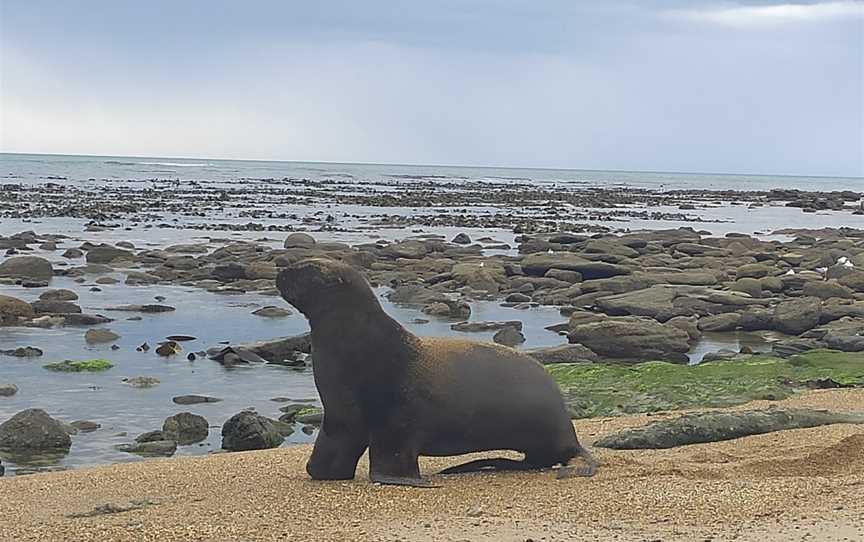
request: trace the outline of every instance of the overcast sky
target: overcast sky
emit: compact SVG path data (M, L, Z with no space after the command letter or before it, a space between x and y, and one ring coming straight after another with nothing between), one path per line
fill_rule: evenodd
M0 0L0 147L2 151L156 156L487 165L604 169L774 173L864 176L864 0L803 3L652 0L503 0L151 1L147 2Z

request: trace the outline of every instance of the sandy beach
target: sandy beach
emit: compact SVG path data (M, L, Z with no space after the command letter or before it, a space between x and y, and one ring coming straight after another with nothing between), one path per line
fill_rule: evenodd
M603 465L595 478L558 481L551 472L434 476L441 488L423 489L377 486L366 481L366 461L362 459L356 480L349 482L312 482L303 471L310 447L298 446L267 451L160 460L0 479L0 541L248 541L291 540L450 541L605 540L640 541L809 540L864 541L864 427L852 425L833 425L813 429L785 431L723 442L652 451L595 450ZM756 402L738 406L736 410L774 405L864 411L864 390L815 390L778 403ZM589 443L608 433L680 413L619 417L576 421L577 432ZM420 468L428 475L458 459L425 459ZM105 514L105 505L133 509Z

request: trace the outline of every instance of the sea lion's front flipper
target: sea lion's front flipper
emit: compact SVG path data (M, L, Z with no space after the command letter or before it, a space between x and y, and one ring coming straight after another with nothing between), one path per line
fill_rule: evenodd
M372 482L384 485L394 485L421 488L439 488L443 486L432 484L429 480L421 478L393 477L394 476L376 475L373 474L370 478Z

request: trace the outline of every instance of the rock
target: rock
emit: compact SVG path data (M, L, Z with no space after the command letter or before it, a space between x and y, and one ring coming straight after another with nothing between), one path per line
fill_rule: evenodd
M156 347L155 353L160 356L165 357L169 357L178 354L183 350L181 345L174 341L168 341Z
M78 294L71 290L65 289L51 289L43 292L38 299L48 301L74 301L79 298Z
M252 312L253 315L262 316L260 317L276 318L287 317L293 313L289 310L284 308L273 306L267 306L256 310Z
M90 248L86 253L86 261L90 264L109 264L115 261L120 260L135 261L135 256L133 252L105 244Z
M71 445L71 439L61 422L49 416L44 410L34 408L21 411L0 425L0 449L18 454L33 454L43 452L68 452Z
M320 426L323 422L323 417L324 413L322 409L318 407L307 407L302 409L295 414L295 422L303 424L308 424L314 426Z
M184 405L189 405L205 403L209 403L218 402L222 401L222 399L207 396L195 395L182 395L171 398L175 404Z
M663 286L655 286L648 288L599 298L594 302L598 308L609 315L618 316L627 315L655 317L666 311L672 311L673 307L672 301L678 296L677 289Z
M78 421L73 421L70 425L80 432L85 433L89 433L98 430L102 425L95 422L84 420L80 420Z
M818 325L821 312L821 302L819 298L813 297L802 297L781 302L775 307L773 317L775 329L784 333L792 335L798 335Z
M35 311L29 303L14 297L4 295L0 295L0 326L5 325L13 325L17 324L20 318L29 318L35 315Z
M731 350L724 349L716 352L709 352L704 355L699 363L705 363L715 361L727 361L735 358L739 353Z
M136 271L127 271L126 274L125 284L131 286L151 285L156 284L162 280L160 277L148 273Z
M550 278L564 282L573 283L581 282L583 278L581 273L577 271L551 268L544 275L544 277Z
M112 342L120 338L120 335L106 328L89 329L85 334L85 341L89 344L96 344Z
M608 319L596 322L583 324L572 327L568 336L570 342L583 344L599 355L614 358L652 360L687 361L686 353L689 349L689 334L675 327L664 325L652 320L631 317L627 318Z
M762 283L760 280L753 278L739 278L729 289L733 291L743 292L754 298L758 298L762 297Z
M162 431L166 438L176 441L181 445L186 445L202 441L207 438L209 431L209 425L207 421L204 417L187 412L182 412L169 417L164 421Z
M825 300L832 298L852 299L854 292L849 288L834 281L809 281L804 284L802 291L804 296L810 296Z
M773 268L764 264L756 263L751 264L746 264L741 266L736 269L736 278L753 278L758 279L772 274Z
M84 252L82 250L75 248L69 248L63 252L61 256L68 259L76 259L84 256Z
M246 267L241 264L233 262L216 266L211 273L214 278L222 282L226 282L247 279Z
M535 253L525 256L521 262L522 270L527 274L537 276L544 276L549 269L560 269L579 272L584 280L602 279L620 275L626 275L631 273L630 269L620 265L601 262L594 262L570 253Z
M119 450L125 452L147 457L167 456L171 456L176 452L177 446L177 442L170 440L155 440L144 442L138 442L131 444L126 444L115 446Z
M864 293L864 271L854 270L841 277L838 281L839 284L859 293Z
M512 293L505 297L505 301L509 303L522 303L531 302L532 298L528 295L523 293L517 292L516 293Z
M517 329L515 327L507 326L495 333L493 337L493 341L498 344L512 347L525 342L525 336Z
M113 321L112 319L99 315L83 314L69 313L63 315L64 323L65 325L84 326L105 324Z
M495 330L500 330L509 327L521 331L523 327L522 321L503 321L501 322L462 322L453 324L450 326L451 330L462 332L483 332Z
M226 421L222 428L222 448L231 451L242 451L275 448L281 445L284 440L273 421L252 411L242 411Z
M172 312L176 310L175 308L167 305L151 304L137 305L139 304L130 304L128 305L123 305L105 308L106 311L129 312L139 312L152 314L155 313Z
M691 341L696 341L702 337L702 333L698 326L698 319L694 316L689 317L685 316L677 316L665 322L666 325L678 328L687 333Z
M104 276L106 277L100 277L95 280L95 283L102 285L111 285L116 284L120 281L114 278L109 276Z
M597 362L600 358L592 350L580 344L570 344L556 347L542 348L523 351L540 363L544 365L563 363Z
M308 248L312 247L316 244L316 240L312 236L305 233L297 232L299 233L293 233L287 236L284 242L284 248L288 249L295 248Z
M311 353L311 335L307 333L302 335L229 346L231 352L238 353L242 356L242 351L249 352L268 362L277 363L294 358L297 351L307 354ZM207 350L207 356L218 361L219 356L226 354L226 348L223 344Z
M732 312L710 316L707 316L699 319L698 324L699 329L704 332L721 332L734 331L739 327L741 320L741 315L737 313Z
M34 310L38 314L67 314L82 313L82 309L74 303L68 301L50 300L38 300L31 304Z
M18 390L17 386L13 384L0 384L0 397L10 397L16 394Z
M458 319L466 319L470 317L471 309L469 305L463 301L459 300L444 299L425 306L422 310L423 313L435 316Z
M391 244L385 247L381 251L382 255L395 259L420 259L426 256L430 251L425 242L414 240L406 240L400 242Z
M471 243L470 237L465 233L459 233L452 239L452 243L457 244L467 245Z
M9 277L40 281L45 281L50 280L53 276L53 268L51 263L47 260L43 258L34 256L19 256L8 258L0 264L0 277Z
M19 347L14 349L8 350L0 350L0 354L16 357L25 357L23 358L38 357L43 354L43 350L33 347L27 346L25 347Z
M159 441L168 440L172 439L167 438L163 431L159 430L155 430L153 431L149 431L141 434L136 437L135 441L139 443Z
M864 424L864 413L834 413L823 410L793 409L768 409L732 412L717 411L686 414L675 419L655 422L643 427L625 430L606 436L595 442L595 446L620 450L639 449L665 449L678 446L735 439L747 436L783 430L808 428L840 423Z
M137 376L139 377L124 378L122 381L128 385L133 387L140 388L146 388L153 387L161 383L158 378L145 376Z

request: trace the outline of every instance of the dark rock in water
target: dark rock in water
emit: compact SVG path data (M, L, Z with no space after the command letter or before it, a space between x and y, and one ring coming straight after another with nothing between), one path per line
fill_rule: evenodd
M136 348L136 351L142 352L146 352L150 350L150 348L149 344L145 342L140 345Z
M82 250L75 248L69 248L63 252L61 256L68 259L75 259L84 256L84 252Z
M0 477L4 476L5 472L5 468L2 464L2 461L0 461Z
M177 310L173 307L165 305L152 304L138 305L131 304L105 308L105 310L110 311L136 312L149 313L154 313L171 312Z
M300 411L295 414L295 421L302 424L306 424L316 426L320 426L323 422L323 417L324 413L323 410L317 407L308 407Z
M452 243L457 244L461 244L466 245L471 243L471 239L465 232L457 234L452 240Z
M101 315L81 314L76 314L64 314L63 317L66 325L81 326L98 325L108 323L113 321L113 319L105 317Z
M155 430L153 431L149 431L141 434L136 437L135 441L139 443L159 441L166 440L172 440L166 436L163 431L159 430Z
M68 452L71 445L71 439L61 422L51 417L43 410L34 408L21 411L0 425L0 449L16 453L24 454L57 451Z
M210 358L226 365L234 365L238 363L265 363L268 361L247 348L240 346L229 346L208 355Z
M86 261L91 264L108 264L118 260L134 260L135 256L133 252L105 244L89 248L86 254Z
M180 342L184 342L196 340L197 338L193 336L183 335L171 335L166 337L166 340Z
M226 421L222 428L222 448L231 451L242 451L275 448L281 445L284 439L274 421L251 411L242 411Z
M533 301L531 297L523 293L516 292L510 294L505 298L505 302L514 303L521 303Z
M152 441L120 445L115 447L121 451L147 457L154 456L171 456L176 452L177 446L177 442L170 440L156 440Z
M167 341L157 347L155 351L157 355L164 357L169 357L177 354L182 352L182 347L177 343L173 341Z
M580 344L572 344L555 347L534 349L524 351L524 353L529 355L542 364L546 365L560 363L565 363L594 362L599 361L598 355L588 348Z
M0 384L0 397L10 397L16 394L18 390L17 386L13 384Z
M207 421L204 417L187 412L182 412L169 417L164 421L162 430L167 439L173 440L177 441L179 445L186 445L202 441L208 436L209 430L209 425Z
M196 354L194 353L189 353L187 356L187 360L191 362L191 361L195 361L197 358Z
M798 335L818 325L822 309L821 300L815 297L802 297L781 302L775 307L774 314L774 322L776 330L792 335Z
M213 397L197 395L192 395L183 395L172 398L172 401L176 404L185 405L189 405L205 403L219 402L223 399Z
M522 332L514 327L507 326L499 330L493 337L493 342L507 346L515 346L524 343L526 339Z
M466 332L482 332L503 329L509 327L521 331L523 327L523 323L520 321L503 321L501 322L462 322L450 325L450 328L455 331Z
M466 319L470 317L471 311L470 305L465 302L460 300L441 299L423 307L422 312L429 315L438 316L449 318L462 319Z
M37 314L64 314L81 313L82 311L80 307L74 303L68 301L50 300L40 300L32 303L34 310Z
M87 433L95 431L101 427L101 425L95 422L84 420L78 421L72 421L70 425L79 431L83 433Z
M290 310L284 308L272 306L268 306L255 310L251 314L263 317L274 318L279 318L288 316L292 314Z
M8 277L40 281L45 281L50 280L53 276L53 268L51 263L46 259L34 256L19 256L8 258L0 264L0 277Z
M38 299L49 301L74 301L79 298L78 294L71 290L65 289L54 289L43 292Z
M106 328L89 329L85 334L85 341L89 344L97 344L111 342L120 338L120 335Z
M685 445L729 440L747 436L783 430L807 428L840 423L864 424L864 413L837 413L821 410L795 409L768 409L736 412L722 412L718 411L687 414L675 419L656 422L644 427L620 431L596 441L595 446L616 449L664 449Z
M286 337L263 341L233 345L230 347L234 353L241 349L256 355L268 362L275 363L290 359L294 359L294 353L299 352L309 354L311 351L311 335L307 333L298 336ZM227 347L221 345L208 349L207 354L209 358L219 361L218 357L224 353Z
M38 357L43 355L43 350L33 347L27 346L25 347L19 347L15 349L9 350L0 350L0 354L17 357Z

